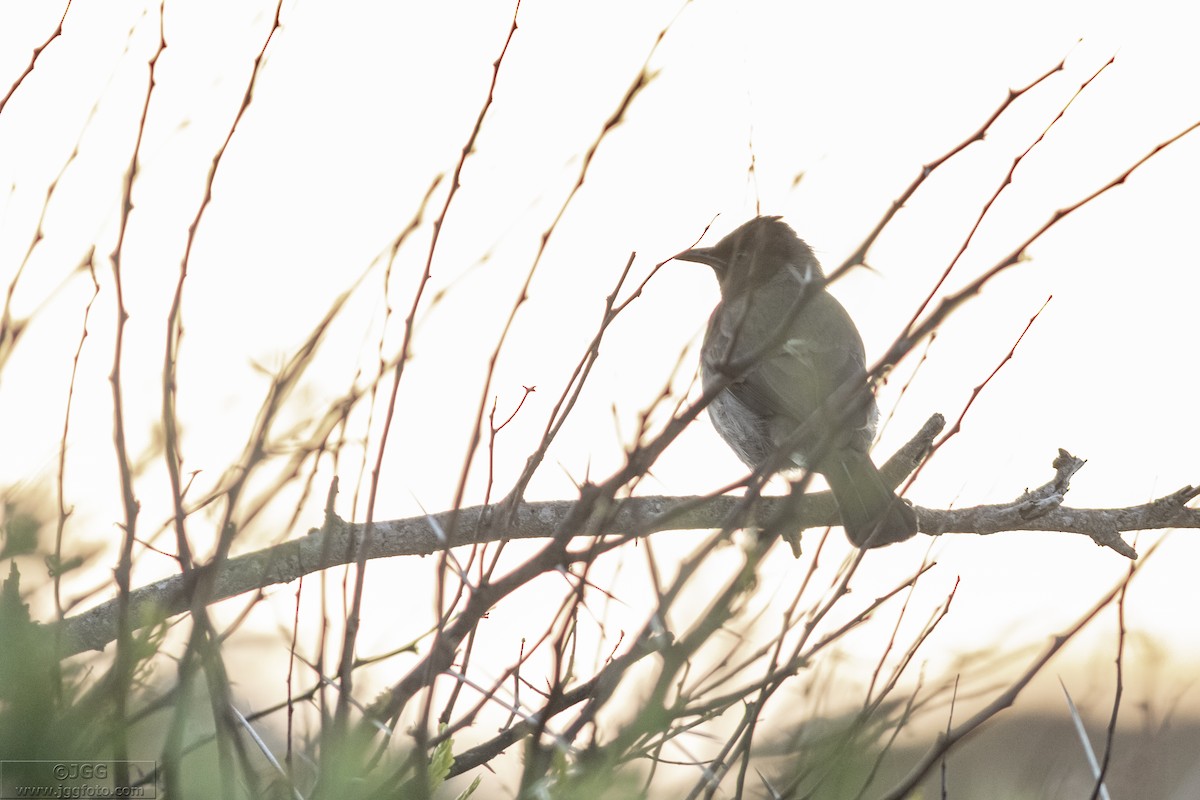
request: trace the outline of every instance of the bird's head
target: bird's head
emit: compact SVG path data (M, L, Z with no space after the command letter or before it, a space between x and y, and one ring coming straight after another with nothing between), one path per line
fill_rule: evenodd
M677 255L676 259L706 264L713 268L721 285L722 296L730 297L764 284L785 268L793 268L801 279L820 279L824 277L819 264L808 245L779 216L759 216L743 224L711 247L693 248Z

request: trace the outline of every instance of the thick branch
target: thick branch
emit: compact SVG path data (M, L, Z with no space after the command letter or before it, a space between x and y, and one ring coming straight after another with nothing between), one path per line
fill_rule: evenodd
M929 535L967 533L984 535L1005 531L1053 531L1083 534L1131 559L1138 555L1118 534L1125 531L1171 528L1200 528L1200 509L1185 507L1200 491L1191 485L1150 503L1126 508L1076 509L1061 505L1072 476L1085 462L1059 450L1055 478L1011 503L945 510L916 507L920 530ZM509 525L497 526L489 505L459 509L456 524L451 524L453 512L391 521L376 521L364 555L367 559L439 553L446 548L486 542L550 538L575 505L575 501L520 503ZM225 561L211 588L211 603L272 585L291 582L304 575L355 562L365 526L331 517L325 526L301 538ZM655 496L624 498L610 524L580 526L581 534L640 536L666 530L709 530L722 527L744 498L725 495L710 497ZM129 619L136 627L187 612L195 573L190 580L178 575L142 587L130 593ZM117 635L115 599L59 623L64 656L102 648ZM945 422L937 414L881 468L886 482L895 487L914 469ZM803 497L795 509L797 526L805 528L838 525L837 508L829 492L815 492ZM755 506L754 518L768 521L788 497L762 497ZM448 542L443 538L446 530L453 531Z

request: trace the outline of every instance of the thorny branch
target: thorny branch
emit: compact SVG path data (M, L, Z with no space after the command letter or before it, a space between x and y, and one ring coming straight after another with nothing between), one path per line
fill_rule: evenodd
M695 679L689 672L692 657L734 616L733 608L751 584L758 564L778 536L784 522L806 528L837 525L837 509L828 493L806 493L806 476L795 483L791 494L783 497L758 497L759 484L751 484L746 497L715 495L696 497L624 497L684 427L689 424L712 398L712 391L684 409L682 400L664 429L651 437L645 424L628 452L627 463L604 483L584 485L577 500L539 503L523 502L524 489L546 455L547 448L574 405L599 354L600 342L613 320L636 298L657 269L626 300L616 302L635 261L632 255L612 294L607 298L600 327L549 417L541 443L530 456L521 477L514 483L500 515L489 504L461 509L469 467L480 439L495 364L505 337L502 332L486 373L473 435L452 508L444 513L400 520L378 521L373 519L381 462L374 463L365 523L344 522L334 514L332 491L325 524L305 537L233 558L225 558L237 529L232 515L251 468L262 460L268 443L270 425L289 389L295 385L321 338L318 330L273 387L245 455L246 476L225 485L219 495L228 504L219 533L218 557L189 574L184 520L194 509L185 508L178 473L172 474L176 530L185 573L135 590L128 586L134 528L138 508L123 441L120 383L121 338L125 312L120 302L122 244L130 210L142 131L140 127L124 188L118 239L112 258L118 312L117 339L112 376L122 491L126 501L125 543L118 571L119 598L61 621L55 626L64 656L103 647L117 638L119 664L125 656L133 630L190 611L194 616L193 645L199 645L198 637L221 643L205 617L207 605L222 599L242 595L338 566L356 564L353 606L348 617L336 688L339 692L338 723L345 723L351 707L362 709L371 723L394 720L413 698L425 691L424 714L427 721L435 680L445 674L468 684L462 643L473 635L483 617L502 599L545 573L557 571L572 584L572 594L535 648L551 638L553 625L562 625L552 643L556 659L541 709L510 720L496 737L457 756L454 774L482 765L522 737L532 738L527 766L552 753L539 739L565 744L573 754L581 752L572 744L585 728L596 724L596 711L609 699L628 671L648 655L654 655L664 664L652 697L656 711L693 714L695 720L680 724L678 714L661 729L652 729L656 720L638 719L619 732L618 742L629 746L609 749L617 760L653 752L673 737L737 702L758 692L758 700L748 705L738 732L713 765L697 763L705 773L702 783L710 793L719 790L719 778L743 759L737 787L742 788L749 764L756 722L769 695L807 664L812 655L864 620L887 599L914 583L928 567L926 562L908 582L877 598L848 622L807 645L808 638L830 607L848 593L849 580L864 555L858 554L840 572L828 595L810 611L807 620L788 612L788 621L804 630L800 642L783 649L788 626L781 630L766 674L753 685L739 687L714 700L710 691L728 677ZM429 649L421 652L416 667L366 709L352 695L352 673L361 663L353 656L367 560L415 554L439 554L438 617ZM654 575L657 603L656 612L624 652L618 654L624 633L607 661L587 680L576 683L574 655L565 655L575 641L572 627L581 608L585 609L584 588L591 589L588 570L598 556L636 540L643 540L649 554L651 534L656 532L719 529L694 557L683 563L673 581L662 582ZM1111 509L1073 509L1063 505L1071 480L1085 462L1060 450L1052 479L1011 502L963 509L916 508L921 531L932 536L955 533L989 534L1004 531L1059 531L1083 534L1133 560L1138 554L1120 536L1123 531L1200 526L1200 511L1185 505L1200 494L1200 489L1189 486L1142 506ZM1012 253L926 314L927 307L958 259L957 255L902 335L875 368L876 374L896 363L923 339L933 336L942 322L996 275L1022 260L1027 247L1063 218L1119 184L1161 150L1199 127L1199 122L1161 144L1113 180L1080 201L1059 211ZM711 611L690 624L684 636L675 642L669 633L656 629L700 563L734 527L760 531L742 570L718 593ZM416 289L399 354L392 360L380 359L380 379L390 372L394 379L377 455L382 458L413 331L429 269L446 216L459 185L459 174L472 149L492 100L501 63L517 28L515 10L512 25L494 69L487 97L456 166L445 203L435 222L424 271ZM449 565L459 568L452 548L519 539L545 539L547 544L537 553L500 578L491 577L496 561L474 581L459 567L460 592L443 608L442 582L456 574ZM587 176L595 154L608 133L622 122L635 98L655 76L649 65L655 48L584 156L576 181L543 238L505 327L506 332L526 299L527 289L548 241ZM1020 97L1064 68L1062 62L1024 88L1013 91L976 133L924 168L859 247L830 277L864 262L874 241L933 171L974 142L982 140L993 123ZM1030 670L984 712L952 729L925 758L906 784L909 788L953 745L1014 699L1028 681L1065 642L1113 598L1109 595L1071 630L1057 638ZM936 414L882 470L889 485L898 486L927 456L945 421ZM179 293L168 321L164 382L163 416L169 435L168 461L176 469L174 387L179 327ZM416 735L417 749L407 763L415 769L420 797L428 793L426 754L447 739L452 732L466 726L477 711L478 706L434 736L428 736L423 724ZM211 194L213 174L241 116L248 106L264 53L260 51L241 106L207 176L206 193L191 224L179 279L181 292L192 242ZM869 704L872 712L882 701L940 616L931 621ZM0 102L0 110L32 70L42 50L62 32L61 20L58 28L33 54L28 67ZM523 647L520 661L486 690L483 702L496 701L497 688L511 676L519 686L520 669L527 657ZM577 705L581 709L561 737L547 726L551 718ZM1010 182L1015 168L1042 137L1015 159L1002 184L980 213L979 221L987 215L997 197ZM211 695L232 708L227 677L220 673L219 657L212 677L220 684ZM363 395L355 390L328 420L342 419ZM160 47L149 63L152 88L155 62L167 43L162 35L160 7ZM307 453L316 461L328 442L325 436ZM320 331L340 309L345 296L334 304ZM771 648L767 648L740 662L740 671ZM419 218L396 239L396 247L416 228ZM148 87L141 123L145 126L151 95ZM980 222L976 222L958 254L967 248ZM202 651L192 645L183 664ZM222 769L228 789L233 770ZM271 34L280 25L278 8ZM811 558L814 571L821 547ZM1063 116L1065 105L1047 130ZM507 423L496 426L491 418L493 434ZM442 721L449 722L451 702ZM332 684L317 666L321 680ZM292 462L297 469L305 455ZM176 698L181 713L187 706ZM1079 87L1082 92L1096 75ZM530 774L530 780L540 780L540 774ZM671 697L680 704L669 708ZM220 724L220 708L213 708ZM516 715L522 703L512 705ZM1131 564L1130 577L1139 565ZM910 699L907 715L916 701ZM478 689L482 681L469 684ZM683 687L693 688L691 697Z
M972 733L1002 710L1011 706L1021 692L1063 646L1085 627L1105 608L1123 593L1137 570L1132 568L1121 581L1097 601L1091 609L1079 618L1071 628L1053 637L1042 652L1029 665L1023 674L991 703L970 718L947 731L938 740L918 762L904 779L890 788L881 800L902 800L914 790L925 776L954 745ZM1157 545L1146 554L1151 555Z
M450 548L492 541L561 537L564 523L578 510L576 501L521 503L510 526L477 528L472 524L486 517L487 506L459 509L460 528L447 542L445 524L451 512L374 523L375 534L362 550L364 524L345 522L335 517L305 537L230 559L213 583L212 602L299 578L307 574L352 562L359 554L367 559L436 554ZM1200 494L1200 488L1188 486L1148 503L1122 508L1098 509L1073 508L1062 505L1072 476L1085 462L1060 449L1053 479L1011 502L947 510L915 506L921 532L928 535L963 534L988 535L1005 531L1080 533L1132 559L1138 555L1118 534L1125 531L1200 527L1200 510L1185 505ZM622 536L633 538L664 531L709 530L722 527L742 498L721 495L706 497L647 496L621 499L601 525L581 518L569 536L597 537ZM102 648L115 635L113 601L65 619L63 626L64 655ZM132 619L149 619L173 616L189 609L184 580L176 576L136 589L130 596ZM940 418L936 417L883 467L886 482L897 486L917 462L923 447L941 430ZM797 523L807 528L837 525L836 505L828 491L807 494L797 508ZM764 496L754 505L754 519L769 520L788 498Z

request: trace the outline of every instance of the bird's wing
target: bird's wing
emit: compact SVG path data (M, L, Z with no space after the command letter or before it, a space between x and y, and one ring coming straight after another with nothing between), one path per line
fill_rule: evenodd
M848 313L832 295L820 290L805 302L797 315L794 310L798 297L794 284L773 281L718 308L710 322L709 338L723 344L716 354L731 352L733 364L757 354L772 336L776 336L780 322L794 316L782 341L768 350L758 363L728 389L747 408L772 421L771 428L791 429L811 419L831 394L846 384L861 381L866 372L862 341ZM846 422L851 429L867 426L869 410L865 407ZM708 372L720 365L705 363Z

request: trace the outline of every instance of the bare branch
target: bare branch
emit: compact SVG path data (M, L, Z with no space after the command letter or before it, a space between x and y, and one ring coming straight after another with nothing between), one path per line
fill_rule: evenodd
M373 523L374 533L364 544L364 524L343 522L335 516L308 536L228 560L214 580L208 602L214 602L364 558L368 559L436 554L451 548L491 541L552 538L578 510L580 501L549 501L517 505L511 526L493 527L482 523L490 516L488 506L476 506L439 514ZM931 535L958 534L987 535L1007 531L1079 533L1132 559L1138 555L1118 534L1127 531L1175 528L1200 528L1200 510L1185 505L1200 494L1200 489L1189 486L1146 504L1124 508L1078 509L1061 505L1071 476L1084 462L1060 450L1055 478L1011 503L945 510L916 507L921 532ZM646 496L621 499L603 520L581 520L571 535L597 537L619 536L626 540L662 531L710 530L723 527L745 499L722 495L705 497ZM141 625L189 610L189 582L177 575L140 588L130 593L130 619ZM101 648L116 636L114 600L62 622L63 655ZM754 520L771 520L784 503L795 503L796 524L807 528L838 525L836 505L828 492L813 492L800 499L776 496L760 497L753 510ZM881 470L890 486L899 485L941 427L932 420ZM460 525L448 540L445 526L456 512ZM581 561L593 557L587 553L566 553L567 561Z
M63 33L63 23L71 5L71 0L68 0L57 25L44 42L32 51L29 62L22 72L13 83L3 97L0 97L0 113L18 89L35 68L40 55L52 42Z
M862 243L829 276L831 280L852 268L866 263L867 254L879 236L899 211L935 170L974 143L983 140L991 127L1016 100L1055 74L1063 70L1065 66L1065 59L1023 88L1010 90L1005 98L981 127L953 148L935 160L923 166L917 176L899 197L894 201Z
M1137 570L1132 568L1129 573L1114 587L1108 592L1068 630L1055 636L1040 655L1032 662L1023 674L990 704L961 724L939 736L938 740L913 768L905 778L898 783L881 800L900 800L908 796L949 750L997 714L1012 705L1029 682L1041 671L1054 655L1088 624L1123 591ZM1153 547L1147 556L1153 552Z

